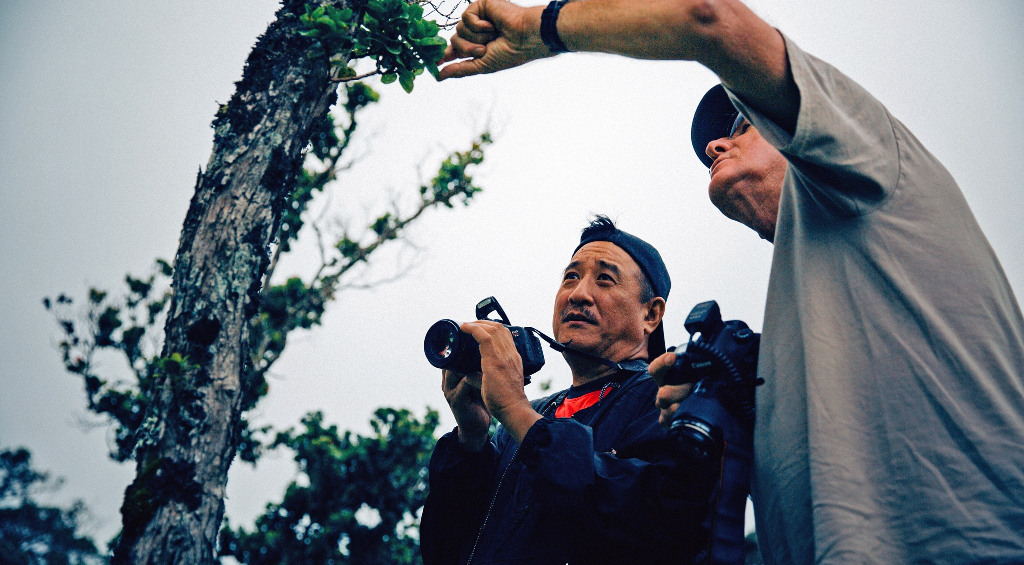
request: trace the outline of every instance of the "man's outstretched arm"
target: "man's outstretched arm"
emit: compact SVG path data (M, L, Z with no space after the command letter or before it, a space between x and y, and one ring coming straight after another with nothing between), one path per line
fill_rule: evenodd
M782 126L792 131L799 106L799 95L789 72L783 37L738 0L651 0L639 3L634 0L578 0L563 6L557 20L558 36L570 51L603 52L644 59L697 61L715 72L729 89ZM541 40L540 31L544 6L521 7L504 0L478 0L468 7L444 56L441 78L453 78L500 71L553 55Z

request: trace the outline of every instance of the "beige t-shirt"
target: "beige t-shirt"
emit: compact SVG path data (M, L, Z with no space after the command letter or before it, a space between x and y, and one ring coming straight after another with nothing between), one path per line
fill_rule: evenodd
M801 99L796 131L792 136L733 97L741 112L789 159L780 205L758 371L767 383L758 389L753 496L759 541L768 563L1024 563L1024 318L1000 265L953 178L919 141L864 89L826 63L808 55L787 39L788 56Z

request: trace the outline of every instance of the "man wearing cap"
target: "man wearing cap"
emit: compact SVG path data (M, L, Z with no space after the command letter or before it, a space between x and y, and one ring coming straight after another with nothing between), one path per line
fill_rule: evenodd
M544 563L689 563L707 539L702 526L714 473L682 458L674 442L660 426L654 402L657 386L647 372L647 359L665 352L662 318L671 281L658 251L645 241L616 228L610 220L600 216L584 230L556 293L553 320L554 339L572 349L563 354L571 369L573 382L570 389L530 403L524 393L522 364L507 328L493 321L473 321L460 326L480 343L482 375L443 374L442 389L459 426L438 441L429 466L430 491L421 522L421 547L425 564ZM502 425L488 438L492 415Z
M446 53L443 79L499 70L568 50L607 52L642 58L696 60L715 72L722 81L700 103L691 132L695 151L710 171L709 196L721 211L775 244L760 353L759 374L767 383L758 390L753 496L758 538L767 563L1024 563L1024 318L999 263L950 174L882 104L838 70L808 54L736 0L705 1L671 0L641 3L624 0L595 0L522 8L501 0L480 0L468 7ZM658 397L668 416L681 391L664 386ZM670 355L651 364L656 377Z

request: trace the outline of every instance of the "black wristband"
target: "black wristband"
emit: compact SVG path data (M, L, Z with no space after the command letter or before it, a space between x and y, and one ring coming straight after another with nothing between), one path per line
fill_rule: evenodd
M542 13L540 31L540 36L543 42L551 52L556 54L570 51L558 36L557 25L557 21L560 9L569 0L552 0L546 7Z

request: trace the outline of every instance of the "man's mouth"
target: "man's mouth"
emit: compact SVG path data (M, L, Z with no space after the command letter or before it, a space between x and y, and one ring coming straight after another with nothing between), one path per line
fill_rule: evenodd
M709 170L709 175L713 177L717 166L721 164L725 159L724 157L720 156L716 158Z
M597 324L596 320L591 316L585 313L579 312L571 312L562 314L562 323L575 322L581 322L589 324Z

